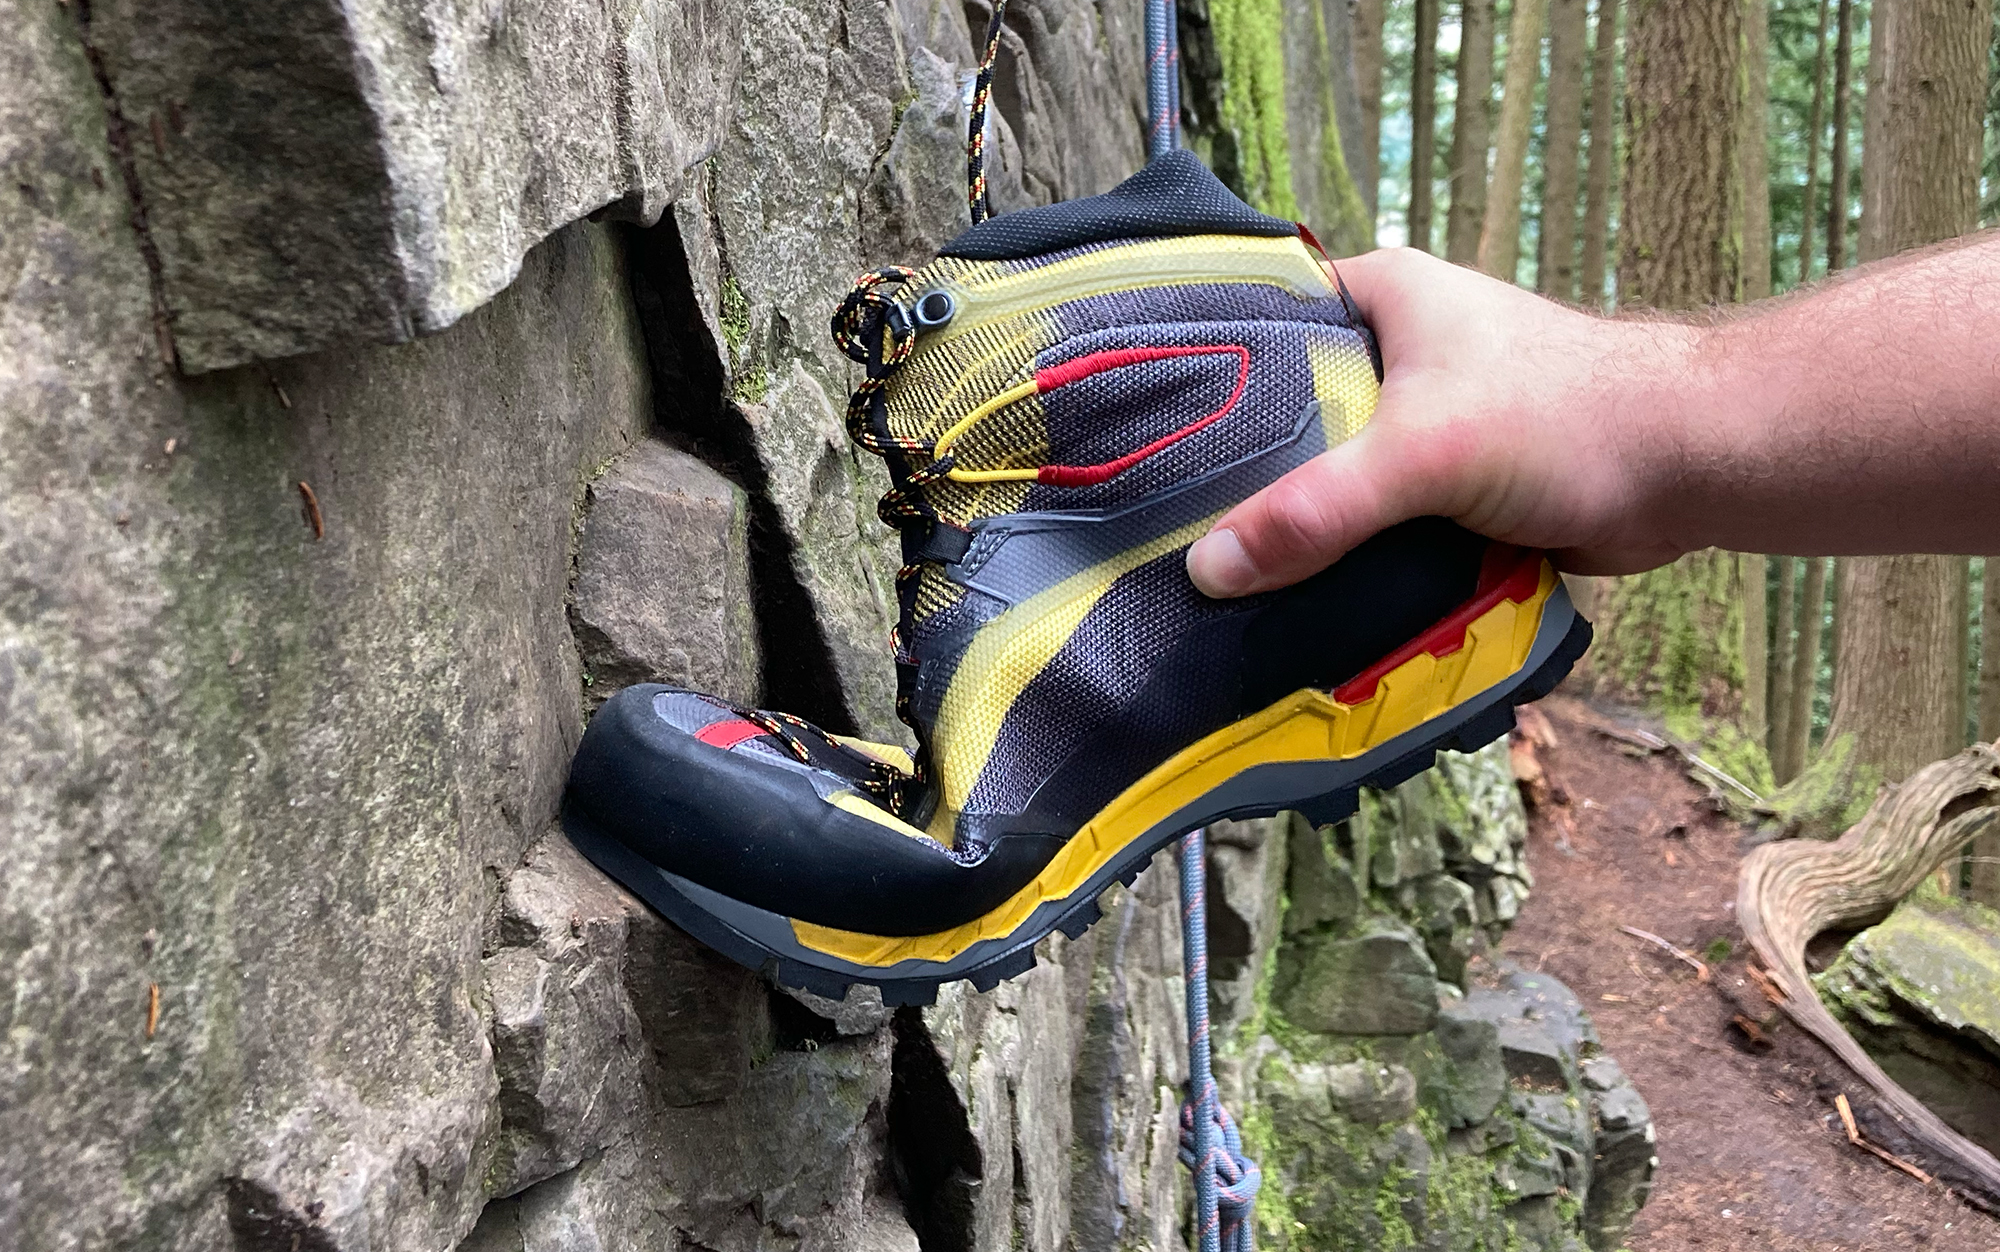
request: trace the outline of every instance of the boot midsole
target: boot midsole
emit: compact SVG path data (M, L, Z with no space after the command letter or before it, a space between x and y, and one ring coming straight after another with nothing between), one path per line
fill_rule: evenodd
M1560 615L1565 630L1571 613L1556 573L1544 562L1536 589L1522 602L1501 597L1464 626L1463 644L1442 657L1420 650L1377 677L1371 695L1350 705L1320 690L1304 689L1200 740L1146 774L1086 822L1036 877L999 906L955 928L923 936L885 937L791 920L792 935L802 947L854 966L882 970L906 962L952 962L978 944L1012 935L1048 904L1069 900L1142 837L1178 816L1229 807L1227 792L1245 792L1239 808L1271 807L1256 791L1255 775L1289 763L1352 761L1373 752L1497 687L1530 666L1546 620ZM1223 810L1175 828L1174 835L1230 814Z

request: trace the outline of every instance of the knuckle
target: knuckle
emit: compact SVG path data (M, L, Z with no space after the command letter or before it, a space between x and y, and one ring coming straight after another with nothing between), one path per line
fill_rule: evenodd
M1328 514L1319 493L1308 483L1296 477L1288 477L1273 485L1268 491L1265 514L1270 547L1287 556L1312 552L1324 542L1330 529Z

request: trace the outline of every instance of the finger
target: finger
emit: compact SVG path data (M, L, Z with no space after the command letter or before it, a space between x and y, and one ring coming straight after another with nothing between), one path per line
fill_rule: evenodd
M1426 478L1413 459L1392 445L1402 442L1386 427L1369 427L1350 441L1300 466L1229 511L1210 532L1191 547L1187 560L1190 577L1205 594L1221 599L1285 586L1318 571L1379 530L1433 510Z

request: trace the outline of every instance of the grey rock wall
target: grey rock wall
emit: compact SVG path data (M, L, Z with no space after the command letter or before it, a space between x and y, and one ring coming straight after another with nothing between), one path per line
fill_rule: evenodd
M576 1252L677 1245L733 1251L1177 1248L1185 1195L1173 1149L1184 1031L1173 875L1149 870L1081 940L1049 939L1032 973L983 996L958 987L923 1012L786 993L710 954L597 874L560 837L554 807L588 708L623 683L665 677L880 734L896 734L886 651L896 544L871 509L887 478L842 432L850 369L824 334L830 310L863 266L921 258L960 226L961 95L981 10L922 0L767 0L573 8L383 0L341 6L0 0L0 513L0 1158L0 1248ZM1428 1039L1457 1084L1451 1133L1495 1122L1498 1039L1438 1003L1526 890L1510 784L1486 762L1450 791L1379 802L1340 835L1253 822L1215 832L1217 1011L1241 1043L1223 1059L1232 1099L1274 1152L1285 1084L1267 1080L1276 972L1367 917L1383 962L1350 961L1352 999L1325 1008ZM1003 207L1100 191L1140 164L1137 0L1015 0L997 92L995 198ZM1424 1069L1378 1070L1310 1056L1342 1103L1314 1124L1394 1126L1413 1153L1435 1099ZM1274 1198L1321 1185L1286 1164ZM1295 849L1334 847L1308 884Z
M1467 1251L1614 1252L1649 1192L1654 1165L1650 1112L1600 1043L1577 999L1556 981L1496 961L1492 947L1526 888L1526 824L1502 742L1469 756L1441 755L1436 769L1389 792L1366 793L1354 819L1316 830L1298 815L1219 830L1215 860L1232 918L1211 932L1256 936L1243 965L1260 976L1216 992L1219 1078L1266 1173L1258 1227L1265 1248L1418 1248ZM1243 914L1244 902L1271 899L1274 882L1283 882L1284 909Z
M716 149L729 113L747 10L729 0L682 4L643 0L591 6L384 0L345 4L174 0L163 5L97 0L77 12L115 144L108 178L127 183L145 212L141 232L164 330L188 370L216 369L357 341L398 342L450 326L513 282L529 249L564 224L608 205L617 215L650 222L683 191L689 170Z

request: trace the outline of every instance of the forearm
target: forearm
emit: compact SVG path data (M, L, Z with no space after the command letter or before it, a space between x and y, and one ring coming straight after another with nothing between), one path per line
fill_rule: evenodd
M2000 234L1869 267L1808 293L1711 320L1589 316L1421 254L1383 251L1341 262L1341 272L1379 337L1388 372L1373 419L1363 431L1231 510L1189 556L1192 576L1210 594L1238 595L1284 585L1320 569L1375 532L1415 516L1439 514L1501 541L1550 550L1565 569L1602 574L1642 571L1704 546L1782 553L2000 552Z
M1961 244L1876 264L1825 287L1696 332L1688 386L1673 410L1678 448L1657 485L1654 511L1671 545L1801 553L1982 552L2000 548L2000 234L1985 234Z

